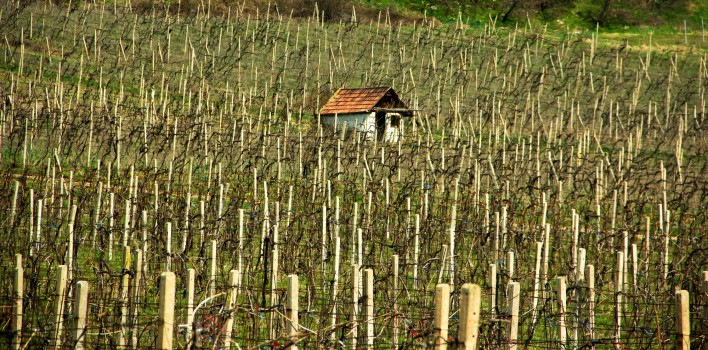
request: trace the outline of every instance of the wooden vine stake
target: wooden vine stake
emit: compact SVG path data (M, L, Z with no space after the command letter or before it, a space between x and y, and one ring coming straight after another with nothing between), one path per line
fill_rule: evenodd
M623 288L624 280L623 282L624 274L624 252L617 252L617 267L615 283L615 346L619 347L621 336L621 324L623 313L622 295L624 292Z
M356 350L357 346L358 328L357 317L358 311L359 289L359 264L351 264L352 302L352 308L351 319L350 321L352 325L351 334L351 348Z
M158 331L156 348L162 350L173 350L173 344L174 311L175 301L175 274L172 272L163 272L160 277L159 303L158 320Z
M74 313L74 319L75 325L73 331L74 349L78 350L82 350L86 331L86 321L88 306L87 300L89 285L87 281L78 281L76 287Z
M299 287L298 276L293 274L294 275L288 275L287 280L286 310L286 332L287 336L292 343L288 348L290 350L297 350L297 336L299 324L298 311L299 313L298 298L298 289Z
M15 277L13 283L13 294L15 299L13 305L12 341L12 350L18 350L21 348L22 338L23 306L24 276L24 272L21 254L16 254L16 258Z
M238 290L238 284L240 271L236 270L231 270L229 274L229 285L231 289L227 297L227 301L226 303L225 310L228 314L228 319L227 319L224 332L225 332L225 337L223 347L230 350L231 339L233 328L234 320L233 315L233 311L235 300L237 296Z
M585 276L588 294L587 295L587 319L588 327L587 334L589 339L592 345L595 338L595 332L594 328L595 324L595 314L594 310L595 302L595 286L594 265L590 265L592 264L586 266Z
M438 284L436 287L434 317L434 333L435 337L434 344L434 349L439 350L446 350L447 348L449 315L450 299L450 285L446 284Z
M460 322L458 329L457 342L461 345L461 349L468 350L477 350L477 342L479 335L480 308L481 302L481 289L479 285L467 283L461 287L460 302L460 308L459 312Z
M195 269L191 268L187 270L187 291L186 314L186 342L188 349L193 340L192 338L194 325L193 326L194 314L194 298L195 276Z
M61 335L63 331L63 321L64 303L66 295L67 277L67 265L59 265L56 274L56 298L54 302L54 326L52 336L52 349L61 349Z
M676 341L676 350L690 350L690 321L689 298L689 294L687 290L680 290L675 293L675 304L676 310L675 319Z
M374 289L373 287L374 277L372 269L364 269L364 276L365 315L365 319L366 339L365 343L367 349L374 350L374 339L375 335L374 326Z
M519 316L520 292L520 282L512 282L508 284L507 291L507 295L508 309L510 313L510 318L507 331L508 342L507 347L508 350L516 350L517 346Z
M562 348L565 348L566 340L567 336L566 315L566 307L567 303L566 290L566 278L567 277L563 276L558 278L558 304L559 308L558 315L558 339Z

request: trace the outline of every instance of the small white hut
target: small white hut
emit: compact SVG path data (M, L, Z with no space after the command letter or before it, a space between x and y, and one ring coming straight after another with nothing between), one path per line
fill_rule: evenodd
M402 118L412 116L413 111L406 106L400 99L397 93L390 87L373 87L375 88L341 89L337 90L320 111L321 123L334 126L340 130L345 123L348 130L352 129L365 134L367 139L376 139L388 142L397 142L403 134L403 123Z

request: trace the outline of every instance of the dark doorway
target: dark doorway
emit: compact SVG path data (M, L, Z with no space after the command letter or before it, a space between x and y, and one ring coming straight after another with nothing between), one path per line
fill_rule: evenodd
M386 126L386 113L384 112L376 112L375 119L376 117L376 123L377 139L379 140L383 140L385 130Z

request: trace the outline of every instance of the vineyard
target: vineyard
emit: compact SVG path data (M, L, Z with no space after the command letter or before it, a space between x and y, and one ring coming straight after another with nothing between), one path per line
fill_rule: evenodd
M460 21L444 25L428 19L402 24L382 11L377 20L326 22L316 9L308 19L294 19L269 7L252 17L236 4L219 17L202 7L188 17L164 5L139 13L127 2L16 2L0 4L0 250L0 349L420 349L708 349L708 149L706 111L708 79L708 47L700 27L660 42L649 33L640 47L603 35L602 30L555 31L530 23L503 28L492 17L484 28L470 28ZM402 136L396 143L365 137L345 124L323 125L318 110L338 88L391 86L415 113L401 120Z

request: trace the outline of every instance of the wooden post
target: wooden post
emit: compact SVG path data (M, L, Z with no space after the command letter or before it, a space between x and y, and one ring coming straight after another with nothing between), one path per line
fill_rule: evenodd
M538 302L540 287L540 272L541 264L542 250L543 242L536 242L536 258L535 263L534 284L533 297L532 304L533 302L532 311L532 317L531 326L535 325L537 314L537 310Z
M175 274L172 272L163 272L160 277L159 290L158 332L156 348L160 350L172 350L173 346L174 309L175 303Z
M171 266L172 258L171 254L172 252L171 248L172 244L172 229L171 222L167 222L166 225L166 271L171 271Z
M195 276L195 269L191 268L187 270L187 292L186 315L186 322L187 327L186 332L186 339L187 349L192 343L193 339L192 339L194 323L194 298Z
M447 348L449 314L450 300L450 286L447 284L438 284L436 287L434 317L434 333L435 337L434 344L434 349L439 350L446 350Z
M566 276L562 276L558 278L558 300L559 306L558 315L559 313L558 322L558 332L559 330L558 339L562 348L565 348L566 340L567 336L566 319L566 300L567 302L566 293Z
M357 349L358 325L357 315L358 313L359 287L359 268L358 264L351 264L352 302L352 307L351 322L352 326L351 335L351 349Z
M56 274L56 298L54 304L54 325L52 337L52 348L57 349L61 349L61 337L63 330L63 321L64 303L66 294L67 276L67 265L59 265Z
M617 267L615 279L615 337L614 339L616 347L619 347L621 335L621 324L623 313L622 303L622 299L624 279L624 252L617 252Z
M513 282L514 268L514 252L510 250L507 254L507 263L509 278L509 283Z
M507 349L510 350L516 350L517 346L518 330L519 314L520 292L520 282L512 282L508 284L507 293L507 304L510 315L509 324L507 330L507 342L508 340Z
M138 346L138 334L140 325L138 321L138 316L140 301L140 292L143 269L143 251L139 249L136 252L136 257L134 265L134 270L135 272L131 289L132 287L133 307L133 311L131 337L131 347L135 350Z
M208 289L210 298L215 295L216 281L216 266L217 248L217 244L215 240L211 240L211 252L209 262L210 262L209 269L209 287Z
M224 332L225 332L223 347L230 350L231 337L233 330L234 319L233 316L233 309L238 290L238 285L240 271L236 270L231 270L229 274L229 285L231 289L226 302L225 310L228 314L228 318L226 323Z
M399 330L399 322L397 313L398 307L397 308L398 289L399 267L399 255L393 255L393 288L392 292L393 302L393 317L392 328L393 326L392 335L392 346L393 350L398 350Z
M595 324L595 314L594 310L595 302L595 284L594 265L586 265L585 277L587 286L588 293L587 300L587 313L588 331L587 331L590 343L593 344L595 337L595 332L594 328ZM595 345L592 345L593 350Z
M541 285L543 290L543 298L548 298L548 292L549 288L547 287L548 281L549 271L549 264L550 242L550 224L546 224L544 234L544 241L543 250L544 248L543 257L543 269Z
M704 305L708 305L708 271L703 271L702 274L703 279L702 280L703 301L702 303L704 306L704 315L704 319L708 319L708 308ZM708 342L704 342L704 350L708 350Z
M87 299L89 286L87 281L79 281L76 285L76 290L74 312L75 325L73 335L75 343L74 350L82 350L85 337L86 328L87 306Z
M479 285L467 283L462 286L460 297L460 309L459 313L460 321L457 338L459 344L461 344L461 349L468 350L477 350L477 342L479 335L480 308L481 302L481 289Z
M675 293L676 298L675 302L676 312L675 318L676 342L676 350L690 350L690 329L689 298L689 294L687 290L680 290Z
M123 266L121 280L121 287L118 302L120 306L120 330L116 335L116 342L119 347L125 347L127 338L126 335L128 331L127 323L129 310L128 303L129 305L129 288L131 260L131 253L130 246L125 245L123 248Z
M496 276L496 264L490 264L490 273L489 277L490 281L490 286L491 290L490 293L489 312L492 316L490 317L494 318L496 310L496 283L497 285Z
M372 350L374 349L374 338L375 334L374 325L374 291L373 284L374 280L373 269L364 269L364 281L365 309L366 340L365 343L367 349Z
M23 307L24 276L24 274L22 259L22 254L15 254L16 259L15 276L13 286L14 301L13 308L13 317L14 319L12 325L12 350L18 350L21 348L22 338Z
M293 274L294 275L288 275L287 280L286 313L287 320L286 323L286 333L292 343L288 348L290 350L297 350L297 336L299 324L298 311L299 313L298 298L298 276Z

